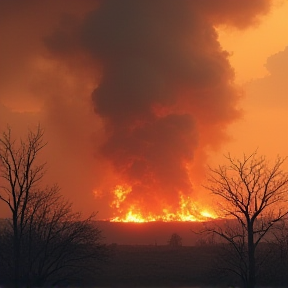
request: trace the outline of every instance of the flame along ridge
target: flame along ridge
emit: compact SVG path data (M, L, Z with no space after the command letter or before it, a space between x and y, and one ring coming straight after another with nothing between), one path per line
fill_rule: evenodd
M192 215L175 214L169 213L165 215L157 216L153 216L149 215L144 217L141 213L134 213L131 211L125 214L127 215L115 217L109 220L111 222L122 222L129 223L127 222L141 223L154 222L158 221L163 222L202 222L210 220L217 219L218 217L214 214L210 213L208 210L204 210L200 212L198 216Z
M112 208L116 209L121 216L117 216L108 220L111 222L130 222L139 223L160 221L163 222L202 222L218 218L218 216L205 206L201 205L198 203L192 200L189 196L185 196L183 193L179 192L179 203L177 203L177 212L172 212L168 209L164 209L160 215L156 215L152 213L150 213L143 215L141 211L141 207L135 207L132 203L127 211L122 211L122 203L126 201L127 196L132 190L131 186L125 185L117 185L113 192L114 198L111 204Z

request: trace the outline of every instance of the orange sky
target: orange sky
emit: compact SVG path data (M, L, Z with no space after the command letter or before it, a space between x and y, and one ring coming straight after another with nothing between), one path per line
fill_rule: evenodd
M230 152L235 155L244 152L249 153L258 148L259 153L264 154L273 159L278 154L284 157L288 155L288 122L287 118L288 112L288 36L288 2L286 1L275 2L275 6L268 15L262 16L261 21L257 26L241 31L229 28L219 28L219 33L220 41L224 48L231 53L230 61L235 70L236 76L236 83L243 89L244 99L239 103L244 112L243 118L231 125L228 130L233 140L222 148L224 154Z
M8 122L17 136L25 132L27 127L32 127L39 122L46 128L45 136L49 144L41 157L48 161L47 183L58 182L64 195L72 200L76 209L84 211L99 211L99 218L111 217L111 210L108 203L111 199L104 183L111 182L110 186L116 185L121 177L111 167L111 163L99 149L107 139L104 114L94 112L91 94L101 83L101 70L97 59L90 56L75 42L73 33L78 31L78 24L84 19L87 12L97 8L99 1L69 1L69 7L64 0L53 3L46 1L38 2L34 0L20 1L15 5L9 1L3 0L0 4L0 35L3 40L0 46L0 130L4 129ZM288 47L288 2L275 0L268 14L263 16L268 10L265 6L268 1L257 0L255 6L248 11L251 23L240 15L233 17L233 7L226 6L224 0L218 1L227 11L227 26L217 26L221 47L230 53L229 61L236 74L235 83L239 86L232 93L231 99L239 92L244 96L236 106L244 112L239 120L231 107L231 114L221 117L222 110L211 110L222 119L213 126L213 115L209 118L211 113L195 109L198 120L207 130L200 128L203 138L191 143L191 147L196 147L193 157L192 172L196 175L191 181L195 182L195 187L200 184L204 174L206 164L216 165L222 161L224 152L239 156L243 153L250 153L258 148L260 154L264 154L271 158L278 154L283 156L288 155L288 123L287 119L288 105ZM191 88L185 83L182 99L171 108L165 101L164 108L156 105L152 111L158 115L166 115L172 109L183 112L190 109L185 107L185 98ZM198 6L214 21L221 19L221 7L215 7L213 2L207 1L207 7ZM182 80L177 81L170 90L165 91L172 94L178 89ZM118 157L112 166L122 169L124 165ZM183 49L183 54L187 52L194 44L188 43ZM253 24L253 13L260 15L257 24ZM106 148L106 153L113 154L113 144ZM150 134L160 134L152 128L144 133ZM229 67L223 67L225 76L229 77ZM193 138L193 132L185 137L185 141ZM94 194L95 190L102 197L96 200ZM223 127L227 127L228 137L224 135ZM202 149L200 143L205 143L209 148ZM202 193L198 192L196 198L201 200ZM162 121L157 124L161 128L166 123ZM132 125L141 125L141 119ZM138 171L142 171L139 165L133 176ZM163 71L171 69L168 64ZM177 119L180 126L183 119ZM223 131L214 131L220 127ZM139 109L136 102L134 109ZM205 162L206 154L210 155ZM168 75L172 79L175 74ZM62 33L67 39L61 38ZM199 101L199 107L204 104ZM193 33L198 34L197 28ZM205 25L199 20L200 25ZM189 122L192 128L194 124Z

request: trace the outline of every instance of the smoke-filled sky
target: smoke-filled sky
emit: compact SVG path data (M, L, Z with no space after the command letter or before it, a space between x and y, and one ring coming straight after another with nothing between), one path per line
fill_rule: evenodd
M45 129L45 138L48 144L41 156L47 163L48 172L45 182L50 183L58 182L64 195L72 201L76 209L84 212L99 211L99 219L113 217L132 206L145 214L154 213L161 214L165 208L174 213L177 209L180 195L204 202L209 202L209 197L198 187L204 178L206 164L221 162L221 155L227 151L236 154L253 152L257 148L268 156L287 155L288 127L286 116L287 112L288 38L287 2L260 0L117 0L95 1L65 0L55 1L41 0L13 1L1 0L0 5L0 127L2 131L8 123L12 127L15 137L40 123ZM113 198L112 191L118 184L131 189L117 211L111 205Z

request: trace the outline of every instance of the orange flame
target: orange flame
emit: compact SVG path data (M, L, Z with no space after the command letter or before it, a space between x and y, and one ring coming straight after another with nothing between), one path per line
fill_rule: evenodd
M121 203L126 199L127 195L128 194L132 191L131 187L126 187L119 185L117 185L114 190L114 196L115 196L111 206L114 207L119 208Z
M128 186L117 185L113 192L114 196L114 200L112 202L111 207L116 208L121 215L110 219L111 222L134 222L141 223L146 222L161 221L165 222L174 221L205 221L218 218L218 216L207 207L205 207L196 202L193 202L190 197L186 197L179 191L179 198L180 198L177 212L172 212L168 209L163 209L161 215L155 215L152 213L146 214L144 215L139 208L134 205L130 205L128 209L123 212L121 208L120 209L121 205L125 200L127 196L132 190L132 188Z

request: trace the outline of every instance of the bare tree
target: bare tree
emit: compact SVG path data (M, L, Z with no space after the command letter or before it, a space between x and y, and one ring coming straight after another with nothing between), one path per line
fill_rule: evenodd
M19 276L21 285L28 287L39 287L44 285L55 285L61 283L87 277L96 273L102 261L107 257L106 248L101 242L101 233L96 226L92 216L84 220L81 219L81 214L72 212L71 203L65 201L56 185L51 188L47 188L43 191L38 191L31 193L27 204L24 224L21 241L21 248ZM13 262L9 256L9 247L10 239L13 235L9 221L5 231L0 238L0 243L5 247L0 254L5 262L5 266L13 267Z
M242 278L246 287L251 288L255 288L257 267L256 264L256 250L261 240L268 236L268 232L273 228L276 223L283 219L288 212L287 202L288 182L288 174L282 170L285 159L278 157L274 163L270 165L264 156L257 158L256 152L248 156L243 155L243 159L235 159L228 155L227 157L229 164L224 166L219 166L215 169L211 169L211 173L207 187L211 192L219 198L219 211L222 211L225 218L235 219L237 223L227 221L227 223L233 223L233 225L219 225L207 230L220 236L228 242L232 248L239 261L237 267L230 266L231 270Z
M105 247L101 243L101 233L97 228L93 220L94 215L82 221L80 213L73 213L71 204L62 197L56 184L51 188L41 189L40 182L44 175L45 164L38 164L36 160L39 152L46 144L43 140L43 130L38 126L36 132L29 131L27 139L17 142L11 137L11 128L0 137L0 174L1 178L0 187L0 198L10 209L12 217L4 223L0 236L0 255L5 262L5 266L14 271L10 278L14 283L14 287L19 287L20 284L28 287L39 286L46 284L54 285L61 281L73 278L78 274L85 273L90 269L95 269L101 259L105 259L106 253Z
M36 163L36 159L38 154L46 144L43 140L43 134L44 132L39 125L35 132L29 131L26 139L22 139L18 142L12 138L10 127L4 132L0 138L0 176L2 180L0 184L0 200L7 204L12 214L13 230L13 239L14 271L15 287L18 287L19 273L20 265L19 261L21 252L21 246L20 244L23 231L23 226L25 213L30 193L40 181L44 174L44 169L45 163L39 164Z

